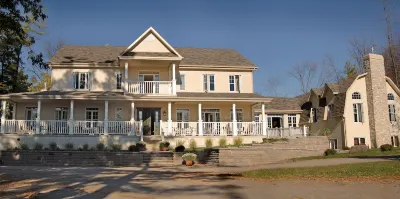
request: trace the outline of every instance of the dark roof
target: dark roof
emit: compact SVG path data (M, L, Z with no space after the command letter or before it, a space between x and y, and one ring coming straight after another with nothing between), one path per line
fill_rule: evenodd
M301 109L301 100L298 98L293 98L275 97L271 97L272 99L272 101L268 103L265 104L265 109L268 110L283 110L281 111L290 110L296 110L300 111ZM257 105L253 108L261 108L261 105Z
M88 63L111 64L118 64L118 56L128 47L116 46L63 46L50 60L51 63ZM232 49L221 49L199 48L191 48L193 47L184 48L178 47L180 48L174 48L180 55L184 57L180 65L196 65L219 66L241 66L256 67L253 63L236 51ZM137 52L136 53L127 53L128 56L138 55L136 56L149 56L172 57L177 56L172 53Z
M336 95L334 101L333 115L334 117L338 117L343 116L344 112L346 96L346 93L344 92Z
M217 93L209 92L207 93L203 92L177 92L177 96L180 97L201 97L220 98L270 98L254 93Z
M125 56L138 56L155 57L176 57L178 56L174 54L169 52L165 53L166 52L128 52L123 55Z
M316 94L318 95L322 95L324 88L312 88L311 90Z
M333 84L329 83L325 85L327 86L327 87L333 91L331 92L339 92L339 85L337 84Z
M301 114L300 115L300 119L299 123L301 124L303 123L307 123L309 122L310 114L310 110L303 110Z

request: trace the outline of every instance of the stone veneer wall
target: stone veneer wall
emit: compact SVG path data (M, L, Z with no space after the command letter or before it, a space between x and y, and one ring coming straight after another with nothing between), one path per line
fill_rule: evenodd
M281 142L266 144L261 144L257 146L250 147L230 148L224 148L219 150L219 166L251 166L275 163L294 158L323 155L323 152L329 147L329 143L327 137L323 136L312 136L310 137L306 137L289 139L289 142Z
M366 72L367 72L366 79L367 101L368 105L368 112L370 131L370 137L372 146L377 147L383 144L390 144L390 124L388 116L387 95L384 64L384 60L383 56L374 54L369 54L364 57L364 64Z

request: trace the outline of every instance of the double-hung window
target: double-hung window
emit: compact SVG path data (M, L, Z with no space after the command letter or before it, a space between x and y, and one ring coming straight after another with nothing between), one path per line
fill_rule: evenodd
M389 113L389 121L391 122L395 122L396 120L396 113L395 106L394 104L390 104L388 105Z
M118 89L122 89L122 73L121 72L117 72L116 75L116 88Z
M86 108L86 127L89 128L97 127L97 122L99 118L99 115L98 108Z
M363 122L363 114L362 103L354 103L353 106L354 118L354 122Z
M206 91L215 91L215 76L212 74L204 74L203 77L203 90Z
M297 127L297 121L296 114L289 114L288 117L288 126L291 127Z
M90 89L91 83L91 73L89 72L74 72L73 75L74 89L79 90L86 90Z
M241 109L236 109L236 121L239 122L243 122L243 110ZM233 119L233 116L232 109L230 111L230 121L234 120Z
M240 92L240 76L238 75L230 75L229 78L229 87L231 92Z
M365 138L363 137L354 137L354 145L365 145Z
M68 108L64 107L57 107L55 110L55 115L56 113L55 118L57 120L67 120L68 118Z
M189 109L178 109L176 110L178 126L180 128L189 128Z

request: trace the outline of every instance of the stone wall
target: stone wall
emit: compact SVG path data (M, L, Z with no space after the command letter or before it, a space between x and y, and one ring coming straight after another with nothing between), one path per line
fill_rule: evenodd
M329 143L327 137L323 136L312 136L310 137L306 137L290 139L288 142L282 142L282 141L274 143L264 144L255 145L251 147L227 148L223 148L219 150L219 166L251 166L275 163L294 158L323 155L323 152L329 147Z
M55 142L59 148L63 149L66 143L73 143L75 148L81 147L82 145L87 144L91 147L96 147L97 144L101 142L106 146L110 148L114 144L121 144L123 150L127 150L130 145L133 145L138 142L140 138L136 136L116 135L103 135L99 136L79 135L40 135L6 134L0 134L0 150L5 150L5 149L18 147L22 144L26 144L32 149L36 143L43 144L43 148L49 148L49 144L52 142Z
M384 61L383 56L374 54L369 54L364 57L364 63L367 74L366 79L367 98L368 104L368 115L369 121L371 142L374 147L378 147L383 144L390 144L390 130L389 128L390 124L388 116L387 96L386 81L385 76Z

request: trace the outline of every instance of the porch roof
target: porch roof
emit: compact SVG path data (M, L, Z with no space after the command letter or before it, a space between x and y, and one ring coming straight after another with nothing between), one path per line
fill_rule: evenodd
M172 95L159 95L159 96L140 94L124 94L124 92L102 91L42 91L38 92L32 92L12 93L8 94L0 95L0 100L13 100L56 99L66 99L89 100L111 100L109 101L118 100L153 101L226 101L249 102L257 103L264 102L270 102L272 98L262 96L257 94L251 93L204 93L182 92L178 92L176 96Z

